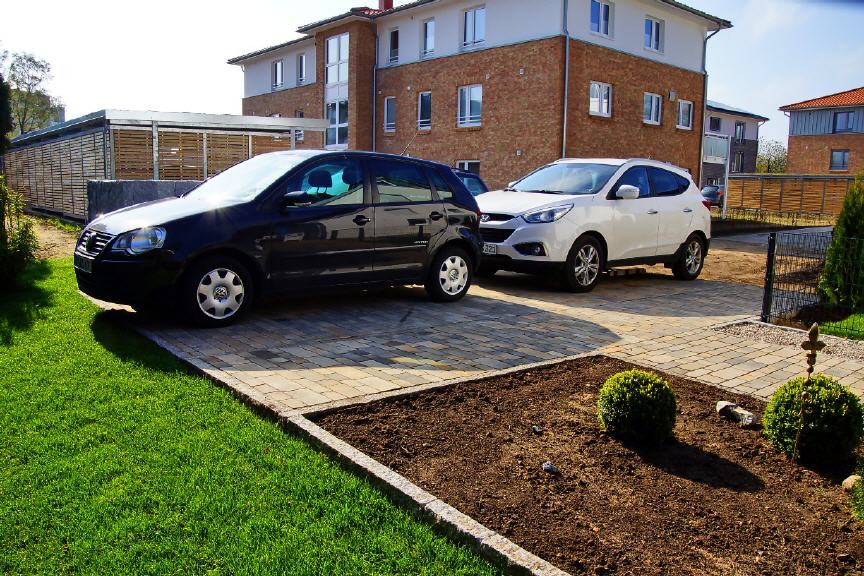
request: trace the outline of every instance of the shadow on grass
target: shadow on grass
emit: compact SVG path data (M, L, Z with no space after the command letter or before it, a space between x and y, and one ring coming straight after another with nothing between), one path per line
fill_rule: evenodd
M189 373L193 373L190 369L154 343L137 333L136 329L133 323L136 314L121 310L105 310L96 314L91 324L91 329L96 340L101 346L118 358L126 362L134 362L160 371L173 372L183 371Z
M4 294L3 300L0 304L0 344L6 346L11 345L14 333L29 329L39 316L41 310L51 305L52 301L52 293L36 284L50 275L51 269L47 262L41 260L30 264L19 279L18 283Z

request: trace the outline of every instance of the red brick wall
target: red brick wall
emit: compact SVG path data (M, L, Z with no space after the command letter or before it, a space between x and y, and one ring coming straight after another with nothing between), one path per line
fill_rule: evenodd
M269 116L279 113L283 117L294 117L296 111L303 110L305 118L322 118L323 114L321 86L320 82L312 84L244 98L242 105L242 111L243 115ZM307 131L304 134L304 142L297 142L297 148L323 148L323 133Z
M854 175L864 171L864 134L833 134L818 136L790 136L788 143L788 156L787 173L796 174L849 174ZM849 150L849 171L838 171L830 170L831 150Z
M675 164L690 170L695 181L699 181L700 134L702 122L704 79L702 74L655 62L606 48L571 40L567 157L646 157ZM591 80L613 85L612 114L610 118L589 115L589 89ZM658 126L643 123L643 98L645 91L663 96L662 124ZM669 101L669 91L675 91L678 98L694 102L693 130L677 129L677 102Z
M383 69L379 71L376 99L377 108L376 131L378 151L400 154L410 144L408 155L440 161L453 166L457 160L481 160L481 175L490 187L498 188L536 168L560 157L563 80L563 39L554 38ZM482 128L457 128L457 103L459 86L483 84ZM428 131L417 131L418 93L432 91L432 128ZM384 97L397 97L397 128L394 134L383 132Z

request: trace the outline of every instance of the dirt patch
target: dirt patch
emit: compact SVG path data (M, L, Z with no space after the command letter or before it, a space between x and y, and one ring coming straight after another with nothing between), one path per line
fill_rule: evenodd
M712 247L708 253L700 279L712 281L718 281L759 286L764 286L766 259L765 250L740 250L716 249ZM662 265L647 267L649 274L670 276L673 272Z
M77 238L77 234L69 231L62 230L45 223L38 218L34 218L34 227L36 231L39 243L39 248L37 252L37 258L42 259L50 259L67 258L71 257L74 251Z
M631 365L604 357L591 357L549 367L448 387L409 398L384 400L320 417L320 425L452 505L530 551L575 574L681 575L778 574L855 574L864 563L864 532L853 520L838 481L792 465L770 447L757 431L741 430L713 413L717 399L733 400L761 415L764 403L666 375L676 393L680 408L673 441L654 451L640 452L603 433L596 420L596 394L607 377ZM556 476L541 471L544 461L551 461L562 471Z

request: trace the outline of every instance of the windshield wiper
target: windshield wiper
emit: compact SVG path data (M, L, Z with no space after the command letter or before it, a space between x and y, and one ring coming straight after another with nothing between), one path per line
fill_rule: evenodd
M504 188L503 191L518 191L517 189L510 187L506 187L508 188Z
M524 192L532 193L553 194L561 194L565 193L563 191L549 190L528 190Z

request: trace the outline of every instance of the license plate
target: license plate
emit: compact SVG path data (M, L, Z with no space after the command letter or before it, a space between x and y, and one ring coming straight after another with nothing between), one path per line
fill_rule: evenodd
M82 255L75 253L73 258L74 267L84 272L88 273L92 273L92 266L93 260L86 257Z
M497 255L497 246L493 244L485 243L484 243L482 251L484 255Z

